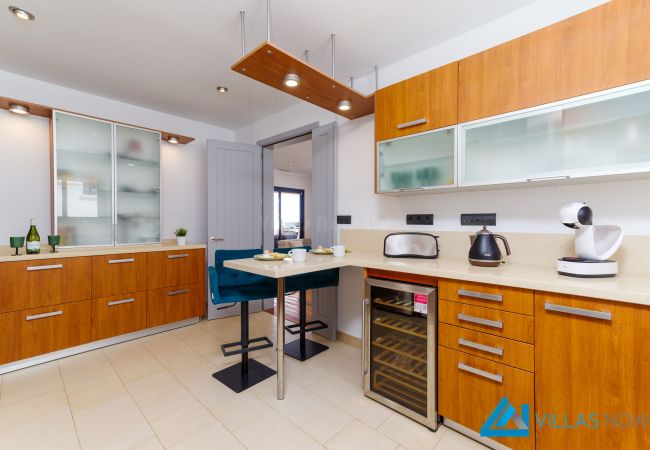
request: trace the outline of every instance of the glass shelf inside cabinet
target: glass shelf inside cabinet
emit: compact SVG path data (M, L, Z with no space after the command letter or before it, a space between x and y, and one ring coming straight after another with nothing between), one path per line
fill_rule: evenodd
M380 142L378 146L378 192L388 192L426 188L455 186L455 128L448 128L402 138Z
M494 184L552 178L568 178L650 171L650 107L650 85L642 89L624 90L556 106L465 126L461 128L463 134L462 159L460 170L460 185Z
M160 133L120 125L116 125L116 244L127 244L160 242Z

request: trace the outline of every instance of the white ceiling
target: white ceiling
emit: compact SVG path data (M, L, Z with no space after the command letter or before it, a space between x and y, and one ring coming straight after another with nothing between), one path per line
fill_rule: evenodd
M312 174L312 143L310 135L274 145L273 149L274 167L277 170L309 176Z
M229 128L239 127L289 106L298 100L230 71L230 67L241 55L239 11L246 10L248 51L266 39L266 0L119 0L7 0L0 9L0 70L13 72L181 116ZM535 0L272 0L272 41L298 56L308 47L312 63L330 71L329 35L336 32L336 74L340 81L369 74L375 64L382 67L437 44L530 3ZM6 10L10 4L26 9L37 16L34 22L19 21ZM225 85L231 90L226 94L216 94L216 85Z

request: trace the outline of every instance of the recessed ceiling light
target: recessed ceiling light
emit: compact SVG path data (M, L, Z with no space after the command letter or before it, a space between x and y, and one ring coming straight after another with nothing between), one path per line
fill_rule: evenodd
M35 20L35 16L31 13L27 11L17 7L13 6L9 6L9 11L15 15L16 17L20 19L29 21L30 20Z
M337 106L340 111L348 111L350 110L352 106L350 101L346 100L341 100L343 101L339 101L338 106Z
M173 144L178 144L179 142L178 138L174 136L172 136L168 138L168 143Z
M226 93L228 92L228 88L224 86L217 86L216 88L217 92L222 93Z
M15 104L10 104L9 107L9 111L16 114L23 115L29 115L30 113L29 108L26 106Z
M288 87L294 87L298 86L300 82L300 77L296 74L290 73L284 76L284 85Z

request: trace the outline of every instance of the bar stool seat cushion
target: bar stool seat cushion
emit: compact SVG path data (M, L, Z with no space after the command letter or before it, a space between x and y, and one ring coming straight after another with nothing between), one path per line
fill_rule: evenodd
M219 250L215 251L215 266L208 267L208 273L210 282L211 298L213 304L240 302L276 297L277 293L277 287L276 280L271 278L231 269L224 267L224 261L238 259L250 258L257 254L261 253L261 249L244 249L242 250Z

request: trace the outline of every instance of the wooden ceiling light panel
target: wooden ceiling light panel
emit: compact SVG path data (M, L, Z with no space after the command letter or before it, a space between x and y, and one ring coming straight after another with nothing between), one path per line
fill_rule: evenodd
M350 119L354 119L374 113L374 94L366 96L334 79L330 76L279 48L269 42L265 42L234 64L230 69L303 100ZM297 74L300 78L300 84L295 87L288 87L284 85L284 77L288 74ZM338 110L338 103L343 100L351 102L351 108L347 111Z
M28 107L30 115L34 115L48 118L52 116L52 108L28 102L13 99L4 97L0 97L0 108L3 109L9 110L11 104L15 104L21 106Z

